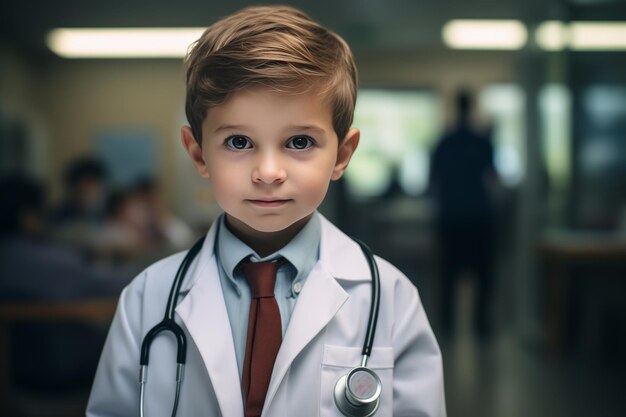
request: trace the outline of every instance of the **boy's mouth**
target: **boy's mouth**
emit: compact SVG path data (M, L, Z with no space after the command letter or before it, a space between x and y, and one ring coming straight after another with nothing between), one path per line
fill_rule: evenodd
M289 202L293 200L289 199L249 199L248 201L253 204L257 206L264 207L278 207L288 203Z

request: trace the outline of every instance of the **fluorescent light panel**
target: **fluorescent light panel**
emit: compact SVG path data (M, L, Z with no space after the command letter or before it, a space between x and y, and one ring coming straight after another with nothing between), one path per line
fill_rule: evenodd
M179 58L184 57L189 46L202 35L204 28L79 28L73 29L59 28L51 31L47 37L48 47L58 55L67 58ZM561 50L569 47L573 50L626 50L626 22L573 22L569 24L557 21L546 21L539 25L535 33L538 45L545 50ZM522 48L527 40L527 31L524 25L516 20L452 20L443 27L443 37L447 46L456 49L488 49L513 50Z
M51 30L47 37L47 46L59 56L67 58L179 58L184 57L189 46L203 34L204 28L100 28L96 29L86 28L69 29L65 28Z
M571 48L575 50L626 50L626 22L573 22L570 26L570 38Z
M563 22L555 21L547 21L538 26L535 34L538 45L542 48L548 50L562 50L568 48L577 51L615 51L626 50L626 22L573 22L568 24Z
M450 47L456 49L485 49L514 50L522 48L525 44L527 40L527 32L526 28L520 21L514 20L451 20L443 27L443 34L444 42Z
M543 49L551 51L556 51L565 49L569 44L569 29L565 23L558 21L546 21L538 26L535 32L536 43Z

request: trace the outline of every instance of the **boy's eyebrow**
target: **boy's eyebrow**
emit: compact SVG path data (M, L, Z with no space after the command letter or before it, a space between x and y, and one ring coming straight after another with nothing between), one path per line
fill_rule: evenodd
M326 133L326 130L318 126L312 125L291 125L293 126L288 126L288 130L298 131L305 130L316 131L320 133Z
M225 124L217 127L214 131L214 133L217 133L223 130L241 130L245 129L245 126L241 125L233 125Z

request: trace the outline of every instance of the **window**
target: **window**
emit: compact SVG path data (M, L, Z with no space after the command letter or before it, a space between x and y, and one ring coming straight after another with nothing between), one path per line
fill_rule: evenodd
M442 112L439 98L436 93L428 91L381 89L362 89L358 96L353 126L361 130L361 142L346 173L346 182L351 193L358 197L372 197L384 195L395 185L408 195L417 195L425 191L428 181L430 150L440 135L442 123Z
M512 84L493 84L484 88L479 95L479 107L482 113L487 116L491 125L494 150L494 161L495 167L503 183L512 187L517 185L523 180L525 173L526 154L525 149L525 115L524 111L525 101L525 95L519 86Z

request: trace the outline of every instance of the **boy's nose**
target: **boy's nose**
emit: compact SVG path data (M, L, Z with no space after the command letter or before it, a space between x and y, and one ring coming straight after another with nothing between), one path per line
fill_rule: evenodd
M267 152L267 153L260 155L252 174L253 178L252 177L253 182L270 184L277 182L283 182L287 176L286 171L280 162L279 156L272 152Z

